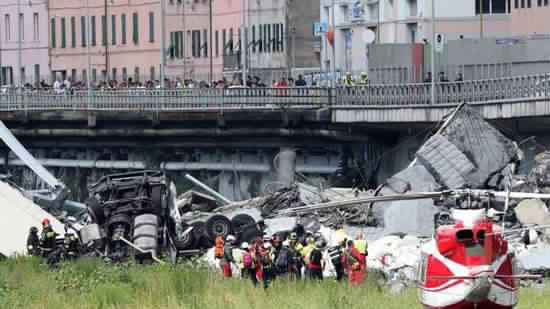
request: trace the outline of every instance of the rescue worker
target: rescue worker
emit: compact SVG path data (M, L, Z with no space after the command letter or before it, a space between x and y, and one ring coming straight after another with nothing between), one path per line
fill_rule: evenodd
M220 265L222 269L224 278L231 278L232 276L231 264L236 262L233 256L233 243L235 242L235 238L233 235L229 235L226 237L226 241L224 247L224 251L223 256L220 260Z
M337 245L333 246L328 249L328 256L330 260L334 267L336 274L336 279L337 281L341 281L343 279L344 275L344 266L342 262L343 250L344 250L345 240L341 241Z
M269 242L264 242L262 250L260 254L260 261L261 259L263 277L262 278L264 289L267 289L269 285L274 279L275 274L274 272L272 244Z
M42 229L40 241L40 246L41 254L44 262L51 266L55 265L56 261L56 253L57 255L56 248L57 250L56 238L57 232L56 234L51 226L49 219L46 218L42 220Z
M343 263L346 267L348 274L348 281L351 287L355 285L359 287L361 286L364 279L365 270L364 266L365 262L364 257L359 253L358 249L354 246L354 242L352 240L348 240L347 245L343 257Z
M28 255L35 256L40 256L40 240L38 234L38 228L34 226L30 228L29 234L27 240L27 251Z
M353 87L355 86L355 82L350 72L346 72L345 74L344 81L344 85L347 87Z
M241 244L242 251L244 250L242 257L243 263L243 269L242 278L250 278L250 279L255 287L257 285L258 281L256 277L256 273L255 264L256 264L255 257L254 246L250 245L246 242Z
M359 232L356 235L354 243L355 247L358 249L359 253L365 256L367 256L368 244L364 237L363 233Z
M325 266L323 259L323 255L322 251L324 244L322 240L318 240L314 245L313 249L310 252L308 256L308 278L315 280L323 280L323 270Z
M291 252L292 258L290 267L290 271L293 276L297 279L301 279L303 265L301 256L301 252L303 248L302 244L298 241L297 233L292 232L289 237L289 248Z
M369 84L368 75L366 72L362 72L361 75L361 77L359 83L360 86L365 86Z
M311 237L306 238L306 245L301 251L301 253L304 265L306 265L305 272L305 277L308 278L309 276L309 267L310 261L309 259L311 251L315 248L315 242L314 238L310 236Z
M78 240L76 237L73 233L65 233L64 242L64 249L66 256L67 259L74 260L78 257L79 251L78 245Z
M290 243L288 240L285 240L280 247L280 248L275 256L275 268L277 276L288 277L290 273L290 269L293 262L292 252L289 247Z

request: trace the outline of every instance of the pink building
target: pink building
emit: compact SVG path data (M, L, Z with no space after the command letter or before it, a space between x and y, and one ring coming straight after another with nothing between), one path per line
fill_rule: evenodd
M139 81L146 79L158 79L161 61L160 46L160 2L145 0L50 0L49 15L49 27L51 67L57 78L68 76L75 80L86 80L88 65L88 48L90 53L91 78L93 82L109 79L123 80L129 78ZM90 16L90 31L86 31L88 21L86 16Z
M46 0L2 0L0 4L0 65L1 69L0 80L0 84L10 84L19 85L28 82L33 84L38 82L49 75L48 38L48 32L46 26L48 13ZM19 42L19 32L22 35Z

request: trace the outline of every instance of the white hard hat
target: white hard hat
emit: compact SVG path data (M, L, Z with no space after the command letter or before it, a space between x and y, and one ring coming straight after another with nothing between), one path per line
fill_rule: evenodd
M290 242L287 238L287 240L283 241L282 245L285 247L289 247L290 246Z
M269 242L265 242L264 244L264 248L268 249L272 247L271 243Z
M235 241L235 237L233 235L229 235L226 237L226 241L231 242Z
M243 242L241 245L241 248L244 249L248 249L249 248L249 244L247 242Z

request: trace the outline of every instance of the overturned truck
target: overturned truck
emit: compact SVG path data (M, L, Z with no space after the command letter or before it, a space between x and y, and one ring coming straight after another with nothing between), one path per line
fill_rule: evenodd
M175 186L169 182L165 174L160 171L149 170L136 172L108 175L101 178L95 183L89 186L90 197L86 202L89 216L87 225L80 231L82 243L104 257L107 261L118 262L123 261L133 256L138 263L150 263L159 255L169 256L176 263L179 257L200 254L202 250L212 247L217 236L225 237L235 232L238 236L244 233L258 235L259 231L255 220L249 216L243 215L230 219L225 216L202 211L190 211L177 203Z

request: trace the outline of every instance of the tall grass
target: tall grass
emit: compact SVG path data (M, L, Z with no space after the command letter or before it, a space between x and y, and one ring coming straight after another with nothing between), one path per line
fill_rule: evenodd
M386 290L377 286L375 276L371 275L364 287L351 289L332 280L326 280L320 283L298 281L293 283L277 279L269 289L254 288L249 280L221 280L216 274L186 265L154 265L150 266L122 265L104 265L101 261L92 259L83 259L74 264L64 264L54 271L40 264L38 260L30 258L19 258L0 261L0 308L50 309L69 308L120 309L124 308L141 309L187 308L191 309L216 308L290 309L329 308L381 308L386 309L421 308L416 299L416 291L413 287L400 296L393 296ZM550 308L550 290L522 289L519 308L544 309Z

